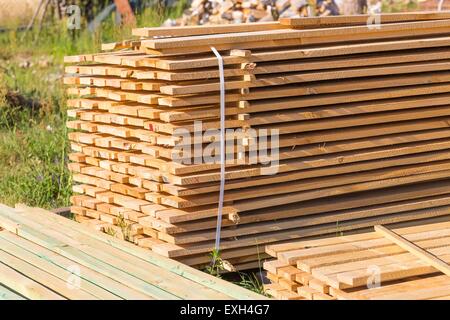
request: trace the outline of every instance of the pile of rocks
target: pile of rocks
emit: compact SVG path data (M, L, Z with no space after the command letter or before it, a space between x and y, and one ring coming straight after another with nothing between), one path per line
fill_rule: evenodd
M305 0L194 0L189 8L179 20L168 20L164 25L191 25L214 24L222 24L264 21L275 21L283 17L298 17L311 15L311 10L315 5L315 1Z
M314 16L343 15L366 14L381 14L382 0L193 0L189 9L187 9L181 18L174 20L170 19L165 22L163 26L178 26L212 24L221 24L259 22L275 21L281 18L288 18Z

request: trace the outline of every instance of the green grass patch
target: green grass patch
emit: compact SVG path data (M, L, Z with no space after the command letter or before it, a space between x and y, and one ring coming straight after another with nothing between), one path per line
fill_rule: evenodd
M68 149L64 126L56 121L54 127L49 124L45 126L45 121L38 123L34 121L32 117L26 117L27 112L21 110L20 115L23 119L20 123L16 123L7 130L0 131L0 201L12 205L19 202L45 208L52 208L64 206L69 203L70 189L70 176L66 168L67 153ZM5 112L1 111L2 118Z
M71 179L67 166L69 147L65 125L66 121L66 98L62 81L64 71L63 56L99 52L102 43L122 40L132 37L130 29L115 26L111 17L94 33L90 33L84 24L81 29L73 32L66 28L66 21L55 22L47 21L40 30L32 30L24 37L22 32L11 31L0 33L0 202L11 206L20 203L46 208L55 208L69 205L69 200L71 193ZM149 8L136 18L139 27L160 25L165 19L179 16L186 5L186 1L180 1L176 8L169 9L157 8Z

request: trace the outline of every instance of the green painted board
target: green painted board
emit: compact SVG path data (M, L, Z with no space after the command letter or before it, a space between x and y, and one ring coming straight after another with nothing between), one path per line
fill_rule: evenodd
M24 297L6 287L5 287L0 284L0 300L26 300Z

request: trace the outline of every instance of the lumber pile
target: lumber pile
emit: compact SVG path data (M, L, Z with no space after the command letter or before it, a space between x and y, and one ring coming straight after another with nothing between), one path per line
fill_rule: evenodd
M264 297L207 274L99 232L93 232L90 228L42 209L20 205L13 209L0 204L0 300L18 300L29 299L62 300L66 299L77 300L110 300L199 299L203 300L220 299L265 299Z
M306 300L364 300L368 299L383 300L450 300L450 231L450 222L446 221L400 228L392 230L383 226L376 226L375 231L353 235L267 246L265 250L277 260L265 262L264 267L272 284L265 285L267 292L278 299Z
M228 25L137 29L132 33L142 38L104 45L105 52L66 58L68 93L70 139L73 152L70 156L75 193L72 210L79 221L200 269L211 261L209 255L215 243L220 181L220 107L220 87L218 61L210 46L220 51L224 65L226 114L224 126L235 134L227 138L226 178L221 238L221 256L239 269L255 268L266 256L260 248L267 244L364 228L375 225L414 220L450 214L450 159L449 102L450 76L450 13L387 14L381 17L381 25L375 28L366 26L368 16L351 16L287 19L278 22ZM214 161L204 161L204 154L214 156ZM269 134L269 141L264 145L264 131Z

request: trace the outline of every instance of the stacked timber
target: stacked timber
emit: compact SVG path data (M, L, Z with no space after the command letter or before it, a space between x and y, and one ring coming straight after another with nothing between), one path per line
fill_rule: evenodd
M70 156L75 193L72 210L78 220L190 265L200 267L210 263L209 255L215 244L221 171L220 150L220 68L211 46L219 50L224 66L225 111L224 126L234 134L226 137L226 179L220 244L222 257L240 269L255 267L266 257L260 250L266 244L363 228L375 225L414 220L450 214L450 133L448 129L450 121L450 13L382 14L380 26L366 26L368 16L347 16L280 20L281 22L170 28L146 28L133 30L141 39L103 45L109 52L69 57L65 81L69 86L69 128L74 129L69 135L73 152ZM204 154L211 155L214 161L205 161Z
M45 210L18 205L15 209L0 205L0 300L66 300L169 300L192 299L208 300L217 299L266 299L264 297L185 265L101 233L93 233L90 228Z
M305 300L364 300L368 299L383 300L435 300L450 299L450 222L446 221L407 227L392 230L383 226L375 226L375 231L353 235L267 246L265 250L277 260L265 262L264 267L271 282L266 287L267 292L278 299Z

